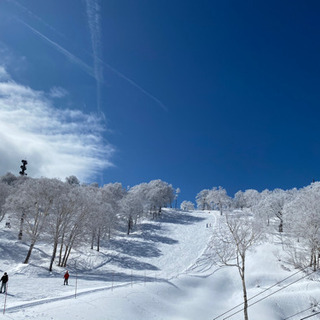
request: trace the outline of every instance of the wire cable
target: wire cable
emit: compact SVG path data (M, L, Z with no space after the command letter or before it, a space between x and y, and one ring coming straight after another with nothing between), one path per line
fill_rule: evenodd
M300 320L304 320L305 319L310 318L318 314L320 314L320 312L317 312L317 313L310 315L306 317L300 319Z
M314 306L312 306L304 310L300 311L299 312L292 315L282 320L287 320L295 316L307 311L312 308L314 308Z
M271 289L283 282L289 279L299 273L304 271L304 270L308 268L309 267L304 267L306 268L301 269L293 274L287 277L280 281L279 281L273 285L267 288L261 292L253 296L246 301L249 301L253 299ZM214 318L213 320L215 320L230 312L239 307L243 305L243 303L241 303Z
M262 301L263 300L271 296L288 287L305 278L309 276L315 272L317 271L312 271L312 272L294 281L283 287L268 295L260 299L249 305L248 304L248 308L249 308L257 303ZM229 318L238 313L243 311L244 310L242 307L242 309L230 315L225 318L222 319L224 320L229 319Z

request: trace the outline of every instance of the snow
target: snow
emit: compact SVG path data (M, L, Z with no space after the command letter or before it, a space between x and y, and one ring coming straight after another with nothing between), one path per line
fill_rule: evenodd
M158 221L144 221L131 236L117 236L98 252L83 247L73 251L68 268L70 275L68 287L63 285L63 275L66 269L55 266L52 273L48 272L49 259L51 248L43 244L36 246L28 265L21 264L27 252L27 245L18 241L14 230L0 226L0 271L9 273L8 295L0 295L0 312L3 319L47 319L136 320L201 320L223 319L241 309L241 305L243 299L241 282L237 269L219 265L211 255L208 247L220 213L215 211L203 211L183 212L166 209ZM276 237L269 236L268 239L247 255L246 280L249 298L259 295L249 301L249 316L250 320L291 319L299 319L312 314L312 304L320 300L320 289L317 272L299 280L307 274L296 269L286 261L282 246ZM240 312L227 319L243 319L243 314ZM240 306L218 318L218 316L239 304ZM288 277L288 279L276 285L275 284ZM293 317L289 316L307 310ZM312 319L318 319L316 314ZM3 314L5 302L6 308Z

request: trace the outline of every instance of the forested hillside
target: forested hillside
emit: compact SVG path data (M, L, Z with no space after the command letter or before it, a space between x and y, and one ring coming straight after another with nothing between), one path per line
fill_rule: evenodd
M86 319L93 310L87 304L87 298L97 301L112 300L114 305L101 309L93 319L121 319L150 319L150 314L156 319L195 319L199 316L203 319L245 319L268 320L299 319L300 315L317 315L320 296L318 285L320 226L320 183L316 182L301 189L283 190L279 189L261 191L253 190L239 191L231 198L222 187L203 190L196 195L197 211L192 201L181 201L181 210L175 209L179 192L166 182L155 180L126 189L119 183L111 183L100 187L96 184L83 186L75 176L68 177L65 181L45 178L35 179L8 174L0 178L0 269L9 273L9 289L4 298L3 312L23 320L25 308L29 317L32 310L35 319L64 319L65 313L46 311L45 303L55 304L65 311L64 299L79 299L87 306L88 312L80 308L78 303L73 302L69 319ZM71 275L70 288L62 289L62 275L68 269Z

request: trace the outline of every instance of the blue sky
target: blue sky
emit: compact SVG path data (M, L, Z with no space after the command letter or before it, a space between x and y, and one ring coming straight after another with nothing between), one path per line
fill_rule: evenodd
M320 4L316 1L257 1L101 0L66 1L56 0L1 0L0 6L0 137L3 142L0 148L0 174L18 171L22 157L29 160L28 172L30 176L64 177L75 174L84 182L96 181L100 183L121 182L125 187L156 179L161 179L181 189L180 200L193 200L202 189L223 186L231 196L239 190L302 187L320 178L319 117L319 100Z

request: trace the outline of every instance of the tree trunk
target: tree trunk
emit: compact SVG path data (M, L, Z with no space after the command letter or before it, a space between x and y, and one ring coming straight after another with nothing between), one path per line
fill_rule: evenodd
M60 248L59 257L59 261L58 266L61 266L62 260L62 256L64 241L64 233L62 236Z
M219 202L219 205L220 215L223 215L223 212L222 203Z
M100 228L98 229L97 242L97 250L99 253L100 249L100 239L101 235Z
M66 246L63 258L61 264L62 267L65 267L66 265L66 259L69 247L67 244Z
M280 221L279 223L279 227L277 228L279 228L279 232L282 233L283 231L283 223L282 212L278 212L278 215L277 216Z
M25 213L22 213L20 221L20 228L18 236L18 240L22 240L23 232L23 228Z
M239 265L239 271L242 283L243 292L244 308L243 306L244 314L244 320L248 320L248 303L246 286L245 279L245 253L243 254L241 254L241 268Z
M66 267L68 259L70 255L72 247L70 246L68 250L66 258L64 262L63 266Z
M55 241L54 244L53 248L53 252L51 258L49 269L50 273L52 270L53 262L54 262L56 255L58 243L58 241Z
M245 280L244 273L243 276L241 276L243 291L244 307L244 319L246 320L250 319L248 317L248 306L247 293Z
M133 226L133 220L131 214L128 218L128 224L127 235L129 235L131 230L132 230Z
M92 232L91 243L91 250L93 250L94 244L94 240L95 236L94 232Z
M28 264L29 259L31 255L33 248L35 244L35 242L32 242L30 245L27 255L24 262L22 263L27 264Z

